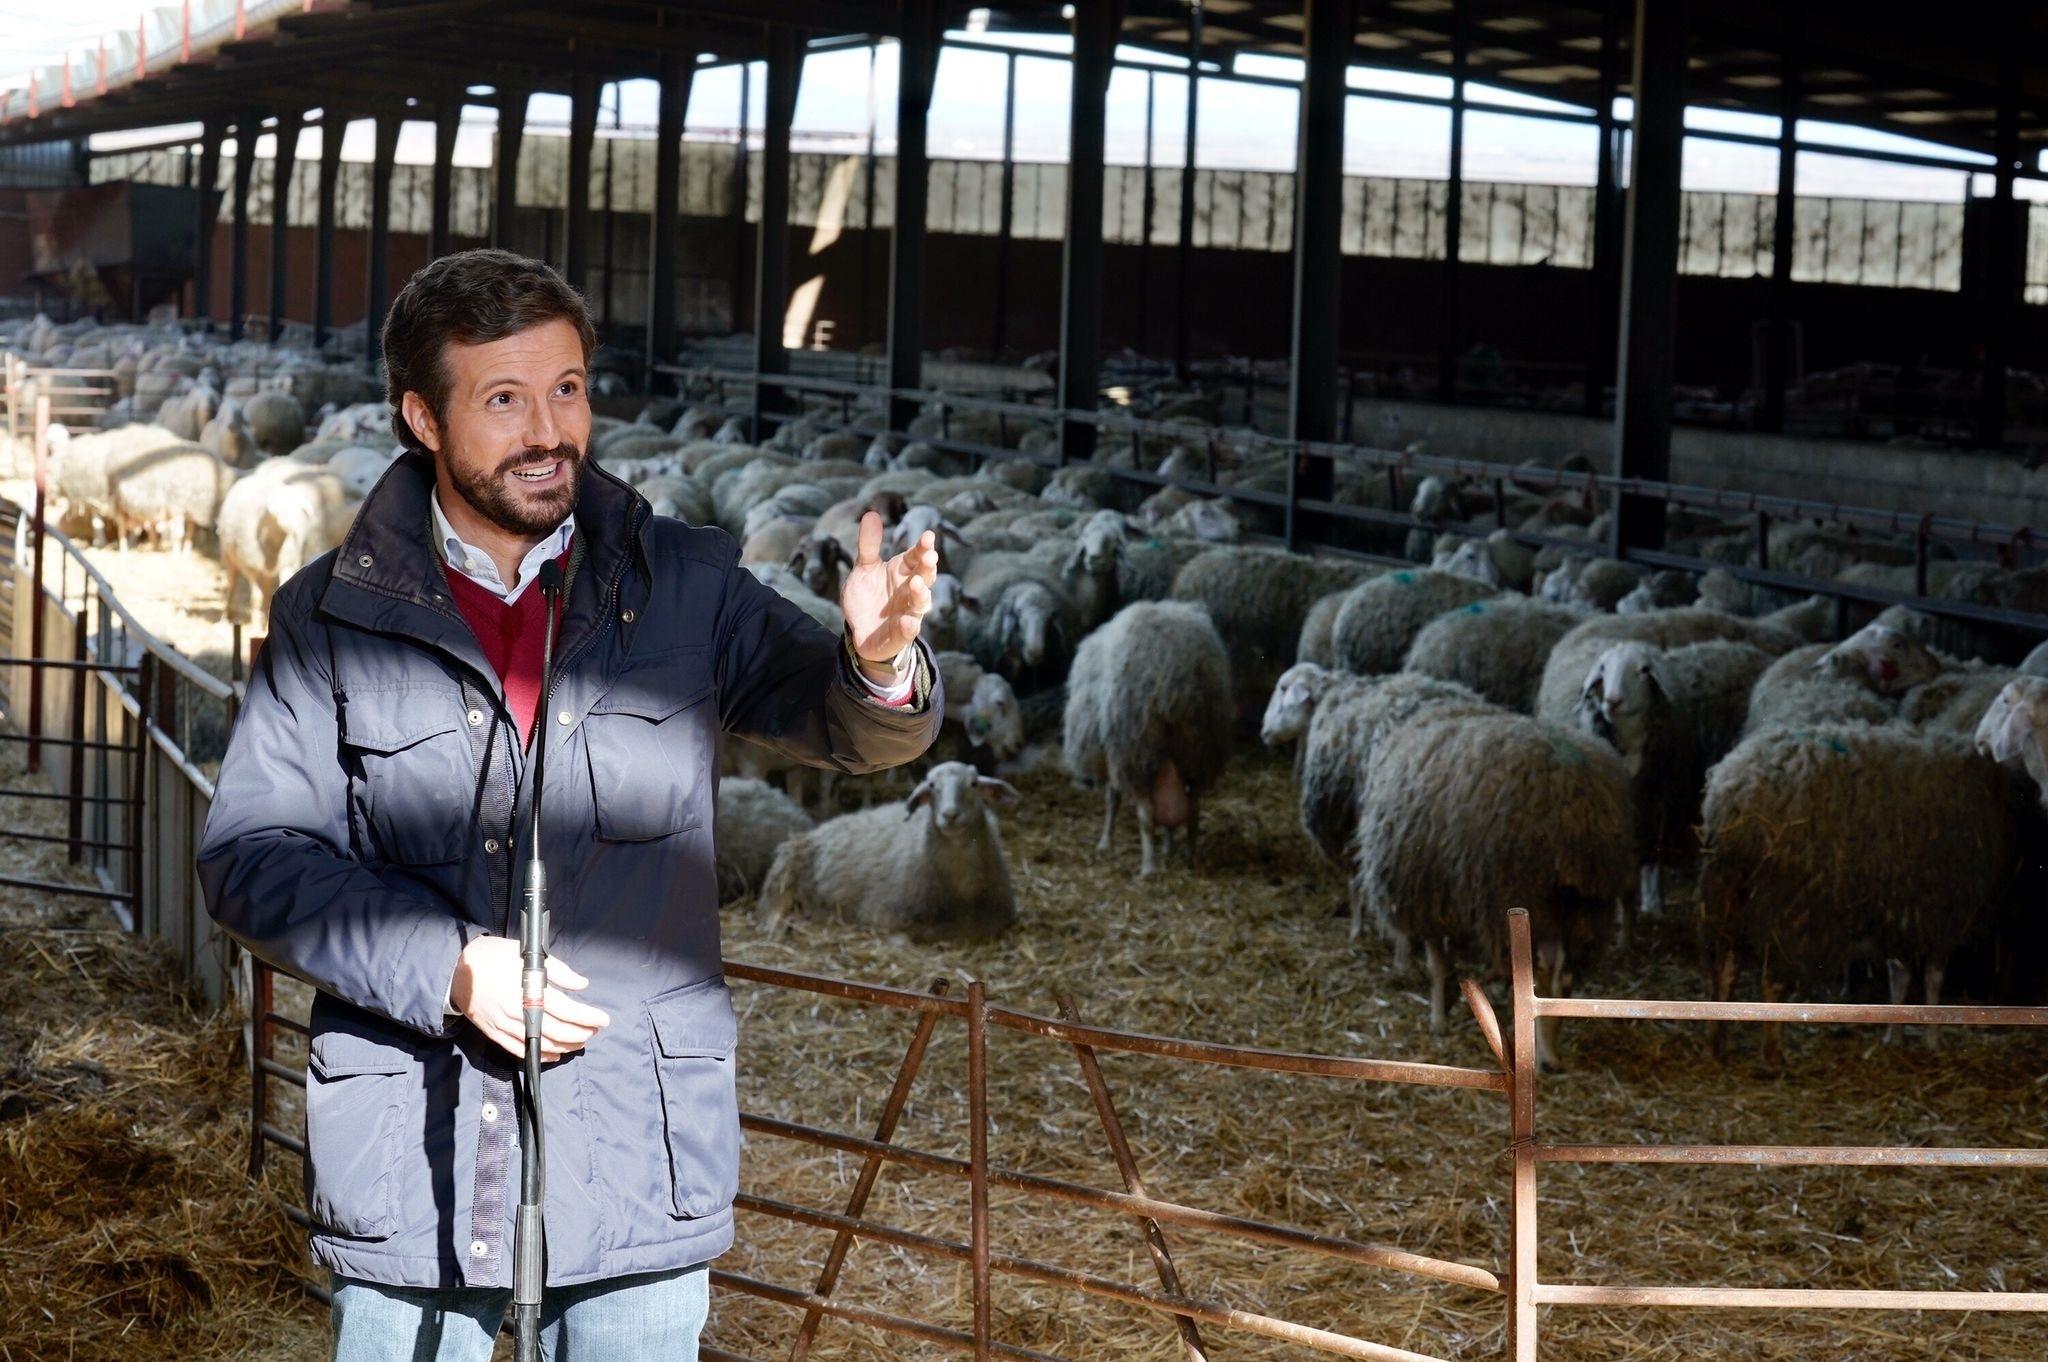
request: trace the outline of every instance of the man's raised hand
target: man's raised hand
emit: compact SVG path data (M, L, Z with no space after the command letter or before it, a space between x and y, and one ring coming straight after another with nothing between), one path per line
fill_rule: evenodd
M869 510L860 521L857 557L843 584L840 603L858 656L868 662L886 667L918 637L938 570L938 554L934 532L925 531L913 546L887 561L880 556L884 532L880 514Z

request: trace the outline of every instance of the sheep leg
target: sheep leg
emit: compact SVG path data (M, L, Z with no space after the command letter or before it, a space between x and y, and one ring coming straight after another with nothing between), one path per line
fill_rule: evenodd
M1925 1003L1930 1007L1939 1005L1945 979L1945 963L1931 958L1924 967ZM1928 1051L1939 1051L1941 1027L1937 1025L1923 1026L1923 1044Z
M1569 982L1566 954L1561 943L1551 943L1539 948L1537 964L1538 978L1547 997L1556 998L1568 996ZM1558 1040L1561 1028L1561 1019L1547 1016L1538 1019L1536 1026L1536 1059L1539 1070L1556 1071L1562 1067L1558 1058Z
M1430 1029L1432 1034L1441 1036L1447 1032L1447 994L1450 969L1448 959L1447 942L1442 938L1433 935L1425 938L1425 949L1431 982L1430 1001Z
M1640 911L1647 914L1663 912L1664 904L1661 889L1661 865L1654 859L1641 866L1639 885Z
M1395 930L1393 934L1394 938L1394 949L1392 967L1398 973L1406 974L1412 967L1413 939L1407 932ZM1354 922L1352 934L1354 938L1360 934L1359 916L1362 912L1362 901L1354 901Z
M1889 1000L1892 1006L1902 1006L1906 1001L1912 980L1912 969L1906 961L1890 957L1886 962L1889 982ZM1902 1037L1902 1027L1895 1022L1887 1025L1883 1034L1883 1044L1896 1045Z
M1199 801L1191 798L1189 802L1188 820L1186 825L1185 846L1185 860L1190 870L1195 866L1199 820Z
M1728 1002L1732 996L1738 971L1737 958L1732 950L1723 950L1716 957L1713 974L1712 985L1715 1001ZM1725 1058L1727 1032L1720 1021L1710 1021L1707 1025L1707 1035L1711 1054L1717 1062Z
M1765 1023L1762 1047L1765 1063L1781 1068L1784 1060L1782 1040L1783 1023ZM1761 991L1764 1003L1775 1003L1779 1001L1781 991L1766 973L1761 980Z
M1117 793L1114 786L1107 786L1104 791L1105 801L1105 813L1102 831L1097 843L1097 851L1106 851L1111 849L1112 845L1117 803Z
M1140 798L1134 802L1141 839L1141 859L1140 878L1150 876L1155 870L1155 848L1152 805L1149 798Z

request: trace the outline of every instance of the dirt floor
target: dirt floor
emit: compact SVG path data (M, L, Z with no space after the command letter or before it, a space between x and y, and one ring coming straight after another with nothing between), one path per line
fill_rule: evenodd
M276 1204L298 1194L291 1159L274 1153L267 1192L246 1185L246 1085L237 1020L203 1018L152 952L109 931L104 913L0 891L10 988L0 1020L0 1359L184 1356L314 1360L324 1356L324 1311L293 1285L304 1251ZM1018 779L1026 799L1005 821L1021 922L999 942L929 947L812 923L767 935L744 902L725 911L727 958L913 988L983 978L991 1001L1049 1014L1069 992L1086 1020L1130 1029L1301 1050L1484 1065L1488 1055L1468 1015L1440 1039L1427 1033L1420 969L1397 975L1382 945L1346 941L1339 883L1300 837L1286 764L1248 751L1204 808L1201 863L1139 882L1131 826L1111 854L1093 850L1099 805L1049 768ZM2048 1291L2048 1201L2038 1172L1618 1168L1543 1172L1543 1279L1591 1283ZM1104 1056L1103 1067L1149 1190L1162 1198L1498 1268L1506 1247L1507 1119L1501 1098ZM1765 1063L1754 1034L1738 1035L1727 1063L1712 1063L1695 1026L1575 1023L1564 1036L1566 1069L1539 1089L1540 1135L1556 1140L2048 1146L2048 1035L1956 1031L1940 1053L1881 1045L1870 1029L1791 1030L1782 1064ZM1940 1359L2035 1362L2048 1354L2048 1324L2022 1315L1720 1313L1557 1309L1545 1315L1545 1359ZM1448 1359L1499 1357L1502 1309L1486 1294L1172 1228L1167 1234L1188 1293ZM744 1109L869 1135L914 1024L909 1015L738 982ZM989 1042L994 1164L1108 1187L1118 1179L1071 1048L998 1029ZM1172 1325L1148 1312L998 1275L995 1320L1000 1339L1079 1360L1179 1358ZM996 1193L991 1207L995 1250L1153 1286L1142 1236L1113 1215ZM966 1329L970 1300L965 1266L874 1244L852 1252L838 1298ZM756 1195L839 1210L859 1169L858 1159L755 1135L747 1141L742 1187ZM965 1033L941 1024L897 1136L905 1145L966 1157ZM1687 886L1633 954L1604 963L1586 991L1655 998L1701 994L1689 947ZM142 553L99 555L119 589L166 611L165 634L189 648L226 647L216 591L172 582ZM807 1290L832 1236L747 1214L723 1269ZM966 1185L886 1168L867 1213L902 1229L965 1240ZM799 1315L729 1293L718 1296L708 1342L764 1360L786 1351ZM951 1354L828 1320L813 1356L874 1360ZM1211 1357L1310 1357L1306 1350L1203 1326ZM0 825L22 829L62 806L0 799ZM59 849L10 859L10 874L63 874Z

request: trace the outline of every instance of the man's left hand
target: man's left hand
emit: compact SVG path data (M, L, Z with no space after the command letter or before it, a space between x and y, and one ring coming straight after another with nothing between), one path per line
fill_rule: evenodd
M860 521L857 559L843 582L840 604L857 654L871 674L889 669L895 658L918 637L938 570L938 555L934 533L926 530L915 545L887 561L881 557L884 528L879 514L869 510Z

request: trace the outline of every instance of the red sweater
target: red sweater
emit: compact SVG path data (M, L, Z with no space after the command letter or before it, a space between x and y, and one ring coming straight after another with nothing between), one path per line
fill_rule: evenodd
M503 684L506 701L519 730L523 745L529 745L540 696L543 660L545 596L537 584L529 585L511 605L445 563L444 571L453 599L477 638L486 659ZM569 553L565 552L555 561L565 567ZM557 610L556 626L559 631L561 611Z

